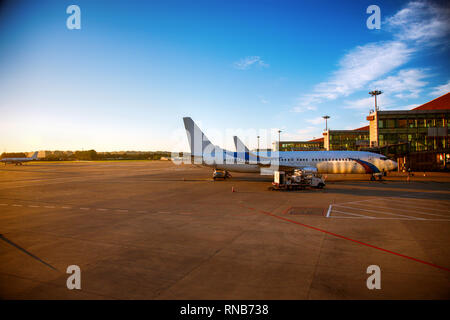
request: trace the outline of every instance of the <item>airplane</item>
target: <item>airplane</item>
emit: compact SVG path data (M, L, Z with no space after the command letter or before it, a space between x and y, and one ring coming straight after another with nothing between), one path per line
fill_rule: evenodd
M235 136L236 153L221 148L212 144L206 136L190 117L184 117L183 119L191 151L191 158L195 163L226 171L256 173L264 169L267 172L273 174L274 171L282 171L291 172L297 169L312 171L319 173L364 174L371 174L372 181L375 175L380 175L385 172L391 171L397 169L397 163L380 154L363 151L274 151L263 154L254 154Z
M24 163L22 162L27 162L37 160L38 152L39 151L37 151L33 153L32 157L11 158L5 158L0 160L0 162L4 162L5 164L9 163L17 165L21 165Z

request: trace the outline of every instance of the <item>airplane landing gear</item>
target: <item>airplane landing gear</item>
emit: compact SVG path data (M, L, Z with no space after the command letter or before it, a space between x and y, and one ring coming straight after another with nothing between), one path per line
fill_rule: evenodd
M378 176L378 178L379 181L383 180L383 174L381 173L376 173L372 174L370 179L371 181L375 181Z

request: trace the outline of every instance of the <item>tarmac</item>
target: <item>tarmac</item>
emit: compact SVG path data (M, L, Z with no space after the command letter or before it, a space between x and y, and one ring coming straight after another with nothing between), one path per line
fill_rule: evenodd
M0 299L351 299L450 299L450 173L416 173L407 181L406 174L391 173L382 181L370 182L368 175L329 175L324 190L312 189L289 192L267 190L272 181L270 176L232 173L233 177L225 181L212 181L212 169L193 165L176 165L169 161L112 161L108 162L37 162L16 166L0 166ZM66 285L69 275L66 271L70 265L78 265L81 271L81 289L69 290ZM369 289L366 282L372 274L367 272L368 266L380 267L380 289Z

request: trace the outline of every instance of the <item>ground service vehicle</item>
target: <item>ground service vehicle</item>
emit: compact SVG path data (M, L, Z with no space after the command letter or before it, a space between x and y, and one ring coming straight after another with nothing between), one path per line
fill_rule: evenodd
M228 171L217 169L215 169L213 173L213 179L215 180L222 179L224 180L231 177L230 173Z
M325 186L325 182L321 175L315 171L309 170L295 170L289 174L283 171L274 171L274 181L269 189L272 190L299 190L311 187L321 189Z

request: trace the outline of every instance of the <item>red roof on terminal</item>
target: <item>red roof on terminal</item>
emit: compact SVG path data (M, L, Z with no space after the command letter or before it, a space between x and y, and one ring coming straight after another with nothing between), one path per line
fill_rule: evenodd
M364 131L364 130L368 131L369 129L369 125L362 127L352 130L355 131Z
M441 96L411 110L433 110L446 109L450 109L450 92Z

